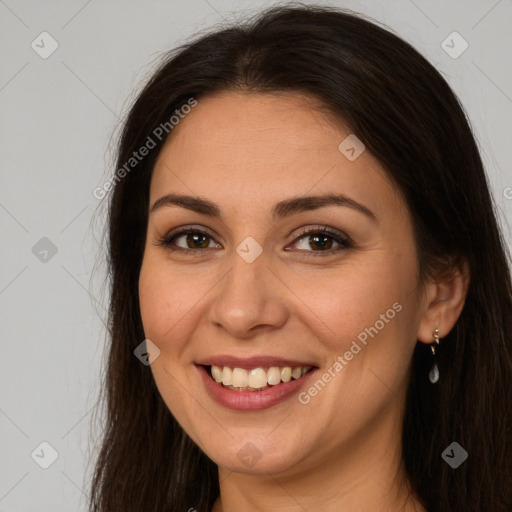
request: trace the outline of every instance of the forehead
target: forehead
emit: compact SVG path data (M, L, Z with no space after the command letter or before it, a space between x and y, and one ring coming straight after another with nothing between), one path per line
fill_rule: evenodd
M297 94L254 94L226 92L198 100L198 105L175 126L161 152L154 168L151 186L151 203L161 195L172 192L210 197L219 203L262 206L276 203L284 198L314 193L338 192L348 195L376 210L398 206L398 193L377 160L366 150L354 160L349 160L339 149L340 144L351 135L350 130L323 108L314 98Z
M341 125L313 98L302 95L289 93L273 94L258 94L225 92L198 100L197 106L179 122L172 132L164 148L178 150L185 146L199 151L188 157L212 155L217 161L241 159L249 162L247 157L242 157L249 150L251 157L259 156L261 161L265 161L267 156L280 160L289 160L292 152L315 151L324 151L329 149L333 140L339 137ZM261 151L263 145L266 151Z

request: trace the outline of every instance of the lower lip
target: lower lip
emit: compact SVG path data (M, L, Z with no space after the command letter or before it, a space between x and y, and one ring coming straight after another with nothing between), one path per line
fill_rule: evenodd
M216 382L209 374L207 368L199 365L196 365L208 393L217 403L231 409L242 410L259 410L271 407L281 402L295 394L300 388L306 384L312 374L316 372L316 368L310 371L300 378L286 383L283 382L277 385L271 386L264 390L260 391L237 391L229 389Z

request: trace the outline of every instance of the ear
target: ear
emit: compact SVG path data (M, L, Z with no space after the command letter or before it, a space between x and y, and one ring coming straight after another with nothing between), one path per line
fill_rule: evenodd
M436 328L439 329L439 334L440 338L445 337L452 329L456 323L462 311L466 297L470 279L468 262L464 260L430 282L426 285L424 297L424 309L417 332L417 339L423 343L430 344L434 341L433 333Z

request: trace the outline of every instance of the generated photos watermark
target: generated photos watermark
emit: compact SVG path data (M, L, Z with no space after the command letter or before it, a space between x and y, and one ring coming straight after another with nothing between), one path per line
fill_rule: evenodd
M179 109L175 109L173 114L168 121L159 124L146 139L143 145L138 150L133 152L131 157L116 171L114 175L101 186L96 187L93 191L93 196L99 200L103 199L112 187L118 183L148 155L151 150L155 148L157 144L156 139L160 142L179 124L180 120L184 119L186 115L190 113L193 107L197 106L198 102L194 97L188 99L186 103L182 105Z
M368 343L368 337L374 338L403 308L400 303L396 302L383 314L381 314L379 319L371 326L366 328L358 334L357 341L353 340L349 350L342 355L338 355L334 363L305 391L299 393L298 400L301 404L305 405L309 403L314 396L324 389L326 385L342 371L348 364Z

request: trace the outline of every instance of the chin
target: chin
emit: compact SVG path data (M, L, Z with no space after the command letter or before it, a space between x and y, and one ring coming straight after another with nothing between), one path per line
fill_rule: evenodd
M285 473L297 468L306 455L304 449L304 442L290 442L291 438L283 439L253 439L249 436L245 436L241 439L232 439L229 443L229 452L219 444L204 451L217 465L233 472L256 475ZM300 451L296 450L300 446Z

